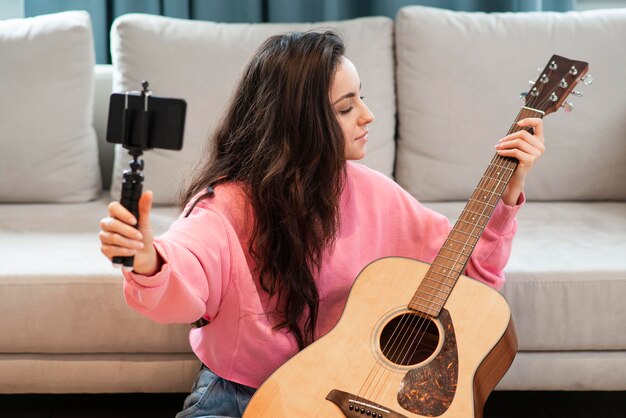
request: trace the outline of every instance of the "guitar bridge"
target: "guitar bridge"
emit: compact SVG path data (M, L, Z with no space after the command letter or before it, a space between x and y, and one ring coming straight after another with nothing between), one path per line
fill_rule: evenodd
M382 405L369 401L365 399L340 390L332 389L326 397L326 399L332 402L340 408L344 415L348 418L362 417L383 418L407 418L406 416L391 410Z

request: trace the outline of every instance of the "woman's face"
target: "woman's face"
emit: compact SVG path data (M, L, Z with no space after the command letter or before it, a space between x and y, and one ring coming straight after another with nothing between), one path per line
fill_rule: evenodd
M354 65L350 60L342 56L336 71L331 89L331 102L338 117L338 120L343 132L345 143L345 156L347 160L358 160L363 158L366 152L367 134L368 133L367 124L373 122L374 117L364 102L360 94L361 83L358 74Z

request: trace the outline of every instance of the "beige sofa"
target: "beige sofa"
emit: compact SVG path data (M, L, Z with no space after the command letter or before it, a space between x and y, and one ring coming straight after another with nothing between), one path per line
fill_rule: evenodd
M188 325L158 325L140 316L124 305L120 275L99 252L98 220L106 214L106 204L119 194L120 175L129 157L103 140L110 91L137 90L145 78L156 95L186 98L188 111L183 152L149 151L145 156L146 188L154 191L158 205L153 214L154 229L162 233L178 214L172 206L179 185L201 152L204 139L214 125L249 54L272 32L335 27L346 39L347 53L359 70L366 99L377 119L370 129L369 155L364 163L392 177L425 204L455 220L493 155L493 144L506 133L523 103L516 98L553 53L589 62L596 81L575 104L578 109L571 115L560 112L545 118L547 151L527 182L528 201L519 216L519 225L503 291L511 307L519 338L519 355L497 389L626 390L626 209L626 96L621 79L626 63L621 44L626 37L626 10L558 14L550 13L485 14L452 12L415 6L401 9L395 21L382 17L316 24L224 24L179 20L143 15L125 15L112 28L113 66L94 66L89 16L78 12L0 23L0 55L12 65L0 67L0 315L0 393L145 392L187 392L199 366L187 342Z

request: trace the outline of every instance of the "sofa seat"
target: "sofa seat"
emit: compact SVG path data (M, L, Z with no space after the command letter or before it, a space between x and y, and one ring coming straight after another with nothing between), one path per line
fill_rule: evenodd
M199 364L188 347L188 325L159 325L142 317L124 305L121 276L100 253L97 235L99 219L105 215L109 198L108 194L90 203L48 205L24 204L0 205L0 292L5 302L0 307L0 328L13 337L0 346L0 357L10 356L10 361L0 361L0 384L5 390L37 375L41 369L70 374L76 391L115 391L123 387L127 391L186 391ZM506 272L507 280L503 292L510 304L518 335L520 354L499 388L516 388L533 383L528 389L562 387L564 380L576 387L576 379L562 379L561 373L571 367L589 367L588 379L597 379L596 385L618 387L620 378L613 382L600 374L614 370L616 359L626 366L626 334L618 332L626 322L626 312L622 309L620 295L626 294L626 279L620 271L626 271L626 203L605 202L581 203L528 202L518 216L520 225ZM157 234L163 232L178 214L173 207L158 207L153 210L152 222ZM162 374L168 367L175 377L165 389L157 378L148 385L131 377L138 372ZM454 221L464 206L463 202L425 203ZM81 373L101 373L102 380L97 387L84 385ZM41 381L42 392L53 390L50 382ZM535 368L555 369L554 373L536 373ZM69 391L65 381L63 391ZM29 333L19 332L26 327Z
M500 383L497 389L536 390L579 390L591 387L597 390L623 390L623 377L626 373L626 335L623 331L626 323L626 311L621 308L626 288L626 206L624 202L527 202L518 215L519 228L513 243L512 255L505 271L507 278L502 292L509 302L519 341L519 352L510 370ZM425 204L454 220L465 206L462 202Z
M108 192L99 199L88 203L44 205L38 204L0 204L0 294L3 302L0 306L0 328L6 337L0 347L0 383L3 393L23 392L26 387L30 393L45 392L181 392L188 391L199 364L189 347L188 338L189 325L159 325L141 316L126 306L123 296L121 275L100 252L98 236L98 220L105 216L110 198ZM156 233L163 233L178 213L169 207L153 209L152 222ZM151 374L161 378L147 379Z
M513 243L512 255L505 271L507 279L502 292L509 302L514 317L521 351L580 350L622 350L626 348L626 334L616 330L623 330L626 323L626 311L619 308L623 303L622 297L626 292L626 278L623 273L626 269L626 203L620 202L577 203L527 202L518 215L519 228ZM439 203L427 205L453 219L460 213L464 205L457 203Z

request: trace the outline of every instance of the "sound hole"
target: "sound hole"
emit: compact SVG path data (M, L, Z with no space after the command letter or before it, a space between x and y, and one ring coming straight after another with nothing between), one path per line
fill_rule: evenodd
M380 345L383 354L387 359L396 364L405 366L409 366L417 364L425 360L432 355L437 347L439 339L439 331L436 325L433 321L418 314L410 313L405 313L394 318L383 328L380 340Z

